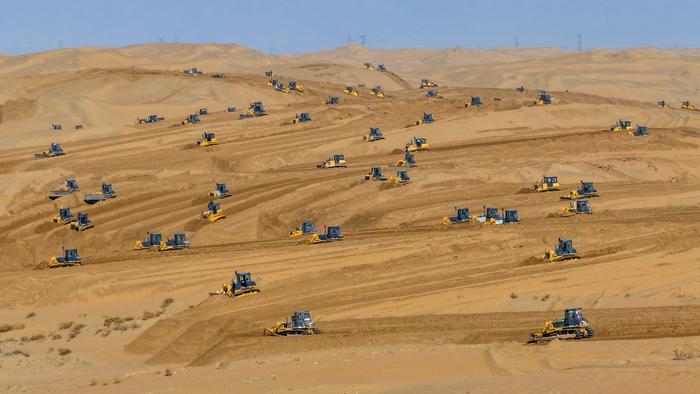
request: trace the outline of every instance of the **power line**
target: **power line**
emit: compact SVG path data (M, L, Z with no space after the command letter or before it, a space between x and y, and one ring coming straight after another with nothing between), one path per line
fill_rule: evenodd
M582 51L582 34L580 33L578 33L577 36L578 37L577 42L577 51L580 52Z

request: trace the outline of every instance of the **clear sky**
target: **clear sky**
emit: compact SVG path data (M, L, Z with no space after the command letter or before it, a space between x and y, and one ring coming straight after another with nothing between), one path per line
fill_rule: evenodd
M621 48L643 46L674 47L698 47L700 36L700 0L434 0L430 1L406 0L256 0L236 1L214 0L0 0L0 53L16 54L79 46L105 46L114 47L153 42L234 43L277 54L327 49L351 43L361 43L364 34L366 46L375 48L425 47L434 48L454 47L475 48L511 47L517 44L522 47L554 47L577 50L577 33L582 34L582 48Z

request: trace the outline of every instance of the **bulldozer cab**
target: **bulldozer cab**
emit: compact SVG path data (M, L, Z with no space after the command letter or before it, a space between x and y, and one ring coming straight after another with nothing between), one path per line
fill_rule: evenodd
M211 141L216 138L215 133L211 132L204 132L203 135L203 139L207 141Z
M329 97L326 102L327 105L334 105L339 104L339 97L335 96L329 96Z
M50 148L50 152L54 154L62 154L63 152L62 148L61 148L60 144L56 143L51 143Z
M61 220L68 220L72 219L73 216L70 211L70 208L67 208L61 207L59 211L59 216Z
M75 179L71 178L69 178L65 180L65 186L67 190L72 191L78 191L79 189L78 185Z
M369 133L368 140L372 141L380 139L384 139L384 137L379 128L370 127L370 131Z
M542 182L542 183L546 184L551 187L553 184L558 183L558 178L555 176L544 176Z
M106 195L110 195L114 194L114 192L111 184L109 183L103 183L101 187L101 190L102 194Z
M215 214L215 213L219 212L220 208L220 204L218 202L210 201L208 204L208 210L213 213Z
M482 103L480 97L476 96L472 96L470 105L473 106L480 106Z
M398 171L397 172L397 177L401 183L408 183L410 180L410 178L407 171L405 170L400 170Z
M158 246L162 242L162 238L160 233L149 233L149 240L148 242L150 246Z
M200 122L199 115L195 114L190 114L187 119L186 121L189 123L198 123Z
M648 129L646 126L642 126L638 125L637 126L633 133L631 133L635 136L648 136Z
M65 249L64 254L65 263L66 262L76 262L81 260L80 255L79 257L77 249L73 248L74 249Z
M188 245L189 243L186 238L186 235L183 233L177 233L175 234L174 235L174 241L176 245Z
M338 226L328 226L326 234L327 238L332 239L339 239L343 238L343 236L341 232L341 228Z
M619 126L626 128L631 126L631 122L629 121L620 119L618 122Z
M333 159L336 163L340 163L345 162L345 159L344 154L335 154L333 155Z
M310 327L314 327L315 323L312 319L310 313L307 311L300 311L298 312L294 312L291 317L291 326L297 328Z
M588 324L587 320L582 314L581 308L573 308L564 310L564 317L561 322L566 326L571 326L583 324Z
M206 108L203 108L199 109L199 113L200 117L202 115L208 115L209 113L208 114L208 109Z
M272 76L272 72L271 70L267 70L266 72L265 70L265 75L266 77L270 77Z
M412 153L408 152L406 152L404 157L405 165L409 167L414 167L416 166L415 157Z
M216 183L216 189L219 193L220 196L223 196L230 195L230 192L226 184L222 182L223 183Z
M86 212L79 212L76 221L81 225L87 225L89 222L88 213Z
M470 216L469 209L467 208L457 208L456 211L456 217L458 221L467 221L471 219Z
M254 286L255 282L251 279L251 276L249 272L240 272L236 271L235 274L236 276L235 281L243 286Z
M551 102L551 95L547 92L541 89L538 95L538 99L544 103L545 104L550 104Z
M492 219L497 220L502 220L502 218L498 211L498 208L492 207L486 207L485 210L485 215L484 215L487 221Z
M564 240L560 238L558 240L558 245L556 249L556 253L561 256L565 255L576 254L577 252L575 248L573 246L572 240Z
M304 221L301 227L301 230L303 234L307 234L314 233L316 232L316 228L314 222L312 221Z
M505 210L503 216L504 223L517 223L521 222L519 215L517 210Z
M433 122L434 121L433 117L431 113L423 113L422 120L423 123L428 124ZM424 138L423 141L425 141Z
M386 71L385 65L383 64L378 64L377 67L377 71L384 72Z
M524 92L525 90L524 86L518 86L516 89L517 92Z
M298 115L297 116L297 120L301 122L304 122L311 121L311 118L308 112L304 112Z
M593 182L583 182L582 180L581 185L580 192L585 193L596 193L597 191L593 184Z
M588 200L576 200L575 202L576 206L575 207L577 212L584 213L590 213L592 210L590 206L590 204Z
M426 94L427 97L437 97L438 95L438 93L434 90L430 89L432 90L428 90Z
M370 175L367 179L377 180L381 180L385 179L383 173L380 166L373 166L371 169Z

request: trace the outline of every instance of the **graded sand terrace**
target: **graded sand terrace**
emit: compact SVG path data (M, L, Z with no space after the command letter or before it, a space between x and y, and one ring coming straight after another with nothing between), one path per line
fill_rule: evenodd
M656 84L636 100L634 85L622 96L604 94L611 86L580 77L591 89L550 90L556 101L552 105L531 106L540 86L488 88L453 82L437 88L445 99L430 99L417 87L420 78L408 58L418 54L394 54L395 74L378 73L339 60L329 64L332 53L311 55L307 64L288 56L272 69L282 81L298 80L305 92L281 93L267 86L261 58L245 55L236 67L216 69L218 48L204 45L182 61L210 72L226 71L226 78L188 77L168 66L171 58L119 64L122 48L103 60L105 50L76 49L89 67L69 68L51 53L0 59L3 77L0 164L0 325L24 325L0 334L1 390L39 392L202 392L229 387L258 392L486 392L555 390L576 378L585 382L573 392L674 388L685 391L699 383L700 335L699 279L700 191L700 112L679 110L678 83ZM525 346L529 333L569 307L582 307L597 335L591 340ZM418 167L408 169L412 183L394 187L362 179L372 165L381 165L386 177L395 175L404 144L414 136L427 138L431 151L415 153ZM518 210L523 223L494 226L469 223L446 226L440 222L460 206L480 215L483 205ZM262 337L262 331L296 310L311 310L322 335L297 338ZM601 196L590 200L594 214L562 218L556 215L568 202L558 198L582 180L594 182ZM322 226L341 225L345 241L310 246L286 233L307 218ZM130 250L148 231L185 232L192 245L188 250L164 252ZM235 299L209 295L232 277L234 270L251 272L262 293ZM212 224L200 218L216 181L225 181L233 195L219 201L227 217ZM95 227L79 234L51 221L61 206L88 213ZM573 239L581 260L544 264L540 256L560 238ZM53 270L39 269L64 247L78 247L84 266ZM649 126L649 137L635 137L608 129L619 118ZM82 202L83 194L97 191L103 182L111 182L119 197L91 205ZM562 192L523 193L543 175L558 175ZM70 176L81 185L78 193L52 201L46 196ZM505 68L513 62L543 62L553 56L564 64L567 54L542 52L524 59L495 57ZM344 153L349 168L320 170L315 165L335 153ZM249 102L263 100L268 116L237 120ZM67 155L36 161L33 155L59 141ZM220 144L204 149L194 145L204 131L214 131ZM183 118L205 106L211 112L198 124L182 125ZM133 125L136 118L152 113L167 118L153 125ZM358 98L343 94L344 85L367 80ZM361 137L377 126L387 139L369 143ZM425 111L433 114L435 123L410 127ZM386 87L385 99L368 94L374 83ZM313 121L292 125L296 113L309 112ZM651 97L668 98L675 109L661 109ZM483 106L464 108L472 96L480 96ZM340 106L321 104L330 95L340 96ZM695 56L675 54L685 65L695 62ZM52 122L63 122L63 132L49 131ZM467 67L452 54L449 67ZM86 123L83 130L71 129L76 122ZM524 76L538 67L522 66Z

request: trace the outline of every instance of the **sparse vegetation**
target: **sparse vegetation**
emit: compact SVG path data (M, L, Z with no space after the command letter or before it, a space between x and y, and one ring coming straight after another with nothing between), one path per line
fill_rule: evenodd
M73 326L74 322L70 321L71 322L64 322L59 325L59 330L65 330L70 328Z
M0 326L0 333L3 333L15 330L25 329L25 324L3 324L1 325Z
M511 293L510 297L511 299L515 299L519 297L518 296L517 294L513 292L514 293Z
M35 316L35 313L33 312L28 313L25 317L27 319Z
M25 352L26 351L15 349L17 350L10 351L5 353L4 356L10 356L8 357L15 356L19 356L30 357L29 353Z
M164 309L166 308L174 302L174 299L170 298L167 298L163 300L161 304L161 308Z
M683 361L692 359L694 355L692 351L688 352L682 349L677 349L675 350L674 351L674 356L673 360L679 361Z
M85 326L84 324L80 323L79 324L73 325L72 328L71 332L69 335L69 340L73 339L79 335L81 331Z
M73 352L69 349L65 348L59 348L58 347L57 352L60 356L65 356Z
M164 373L165 376L169 376L168 377L173 375L175 373L170 369L166 369Z
M21 338L21 341L24 342L30 342L39 341L45 339L45 335L43 334L34 334L34 335L27 337L26 336Z

